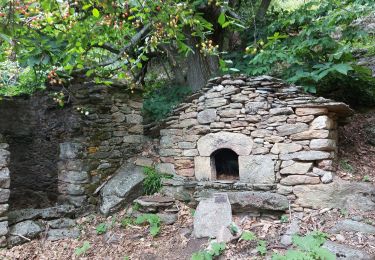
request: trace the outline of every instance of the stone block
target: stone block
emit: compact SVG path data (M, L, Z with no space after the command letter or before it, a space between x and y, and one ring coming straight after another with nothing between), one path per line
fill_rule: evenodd
M296 108L296 112L295 110L296 115L300 116L315 115L323 115L328 114L328 109L326 108L307 108L299 107L301 108Z
M319 184L320 182L320 181L319 177L313 177L302 175L290 175L286 177L281 179L280 184L288 186L300 185L313 184Z
M9 188L10 186L10 173L8 168L2 168L4 169L0 169L0 188Z
M306 131L294 134L289 137L293 140L301 140L318 139L322 139L329 138L330 134L330 131L328 130L310 130Z
M294 113L293 109L289 107L284 107L280 108L273 108L269 110L270 114L275 116L280 115L289 115Z
M232 222L232 212L231 205L226 194L215 194L213 198L204 199L199 203L194 215L194 229L193 233L196 238L200 238L205 237L214 238L218 236L221 229L229 226Z
M144 136L142 135L126 135L128 136L124 136L123 141L124 143L135 144L139 144L143 142L144 140Z
M156 170L159 172L168 174L172 174L172 175L176 174L176 173L175 169L174 164L170 163L160 163L156 165Z
M209 156L198 156L194 158L194 162L195 178L200 181L211 180L213 180L214 176L212 176L211 159Z
M278 135L281 136L285 136L294 134L306 131L309 128L307 124L303 123L296 123L294 124L285 124L278 127L275 129L278 131Z
M9 199L10 195L10 190L8 189L4 189L0 188L0 203L7 203Z
M299 151L301 152L297 152L288 154L281 154L280 157L281 160L293 160L308 161L321 160L325 159L329 159L331 158L331 154L327 152L317 151Z
M141 115L135 114L129 114L125 116L126 120L127 123L134 124L142 124L143 120L143 117Z
M333 120L327 116L325 115L321 116L319 116L314 119L310 124L310 129L318 130L321 129L327 129L329 130L334 128L335 126L335 124Z
M215 121L217 116L217 112L216 109L207 109L198 113L197 118L197 119L200 124L206 124L211 123Z
M271 150L271 153L278 154L292 153L295 152L302 150L302 145L294 143L278 143L274 144Z
M310 149L314 150L329 151L335 151L336 147L336 141L332 139L312 139L310 143Z
M64 143L60 143L60 153L59 155L60 159L74 159L78 158L82 149L82 148L81 144L77 143L70 142L66 142Z
M209 99L205 100L205 107L208 108L215 108L220 107L226 105L228 101L226 100L228 99L222 98L212 98L214 99Z
M271 184L275 183L275 174L274 167L275 163L270 155L251 155L249 156L239 156L238 161L239 159L239 173L240 181L255 184Z
M294 163L282 169L281 169L280 173L283 174L305 174L311 170L313 163L308 163L294 162Z
M239 155L249 155L251 151L253 144L253 140L248 136L243 134L237 133L223 132L214 133L208 134L200 138L197 143L197 148L199 152L200 156L211 156L216 150L225 148L230 149L237 153Z

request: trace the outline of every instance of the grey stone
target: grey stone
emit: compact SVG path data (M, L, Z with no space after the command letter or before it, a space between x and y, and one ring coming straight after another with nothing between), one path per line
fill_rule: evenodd
M278 154L282 154L296 152L302 150L302 145L294 143L278 143L274 144L271 150L271 153Z
M241 112L241 110L239 109L227 109L219 111L219 113L218 113L220 117L227 118L233 118L240 114Z
M294 113L292 108L288 107L285 107L281 108L273 108L269 110L271 111L269 111L271 115L289 115Z
M249 102L245 104L245 111L250 114L255 114L261 109L268 109L270 105L268 102Z
M228 197L230 202L232 206L233 212L244 212L263 211L269 211L267 210L276 211L282 211L287 210L289 205L287 197L279 194L270 192L252 191L241 191L237 192L227 192Z
M328 113L328 109L326 108L304 108L300 107L302 108L296 108L296 115L300 116L313 115L323 115Z
M334 121L332 119L325 115L321 116L319 116L313 120L310 124L310 129L317 129L315 130L322 129L333 129L335 124L334 125Z
M6 150L2 149L0 149L0 168L5 167L8 165L10 158L10 152Z
M8 226L8 221L4 221L0 222L0 237L3 236L7 235L9 231Z
M286 247L291 245L292 243L292 236L299 233L300 231L299 222L301 221L297 220L299 219L293 218L288 226L287 230L286 230L285 234L282 235L280 242L282 245L286 246Z
M290 165L285 167L286 168L281 169L280 173L283 174L306 174L312 167L313 163L306 163L294 162L294 163Z
M213 238L218 236L221 228L229 226L232 222L232 214L231 205L226 194L214 194L213 198L204 199L200 201L194 215L194 229L193 233L196 238L208 237Z
M305 131L309 128L307 124L303 123L296 123L294 124L285 124L276 128L278 132L278 135L283 136L291 135Z
M145 176L143 172L143 168L130 164L124 164L114 175L114 177L107 182L100 192L101 198L99 209L102 214L107 215L116 211L125 204L130 202L141 195L143 191L142 186Z
M214 133L208 134L199 139L197 143L197 148L201 156L210 156L215 151L219 149L226 148L231 149L239 155L249 155L251 151L253 145L253 141L250 137L243 134L237 133L223 132Z
M176 174L175 168L173 164L169 163L160 163L156 165L156 170L159 172L169 174Z
M249 97L246 95L239 93L231 96L231 100L234 102L244 102L249 100Z
M348 232L359 232L367 234L375 234L375 227L371 225L360 222L347 219L343 220L341 220L337 223L336 223L334 227L330 229L330 232L333 233L339 233L343 231Z
M374 185L365 183L359 183L344 181L338 179L329 184L306 185L293 187L293 191L297 198L296 203L304 207L320 209L318 208L344 208L348 210L356 210L371 211L375 209L375 189Z
M330 151L335 151L336 147L336 141L332 139L312 139L310 143L310 148L313 150Z
M334 254L335 254L338 260L354 260L352 259L361 260L374 260L373 256L372 256L365 252L361 250L350 247L350 246L337 243L331 241L327 241L323 244L323 248L325 248L332 252Z
M0 203L7 203L9 199L10 195L10 189L4 189L0 188Z
M119 112L115 112L117 113L113 113L112 116L112 120L117 123L120 123L125 121L126 117L123 113Z
M52 241L56 241L58 240L70 238L71 239L76 239L80 236L80 232L79 229L75 228L62 228L60 229L54 229L48 230L47 235L47 240Z
M152 167L153 165L153 160L149 158L143 157L137 157L136 162L135 160L135 165L139 166L148 167Z
M2 168L4 169L0 169L0 188L9 188L10 186L10 173L8 168Z
M123 141L125 143L138 144L143 142L144 140L144 136L142 135L126 135L128 136L124 136Z
M157 214L160 218L162 223L167 224L165 225L170 225L174 224L177 220L178 218L177 214L169 213L157 213Z
M209 99L205 100L205 107L208 108L215 108L220 107L226 105L228 101L226 100L228 99L222 98L212 98L214 99Z
M327 152L317 151L299 151L301 152L297 152L288 154L281 154L280 157L281 160L291 160L310 161L327 159L331 158L331 154Z
M241 182L247 182L255 184L270 184L275 183L275 179L274 162L271 156L267 155L253 155L249 156L239 156L239 175Z
M68 217L74 216L76 212L76 210L73 206L69 205L59 205L61 206L57 206L43 209L25 209L13 211L8 212L8 219L10 224L12 224L20 222L27 220L40 219L46 219L46 220L50 219Z
M143 120L143 117L141 115L135 114L129 114L125 116L126 120L127 123L134 124L142 124Z
M198 122L201 124L206 124L214 122L216 120L217 114L216 109L207 109L198 113L197 118Z
M306 131L294 134L289 137L293 140L303 140L318 139L322 139L329 138L330 133L329 130L309 130L307 131Z
M8 238L8 244L11 245L15 245L24 243L29 241L19 236L23 236L26 237L30 239L37 237L44 229L35 221L30 220L26 220L26 221L18 223L12 226L10 226L9 232L10 236Z
M322 183L326 184L331 182L333 181L333 177L332 172L326 171L321 178Z
M319 177L314 177L302 175L290 175L286 177L281 179L280 184L288 186L291 186L305 184L303 185L310 184L319 184L320 182L320 181Z
M218 233L216 240L219 243L225 242L224 243L231 241L234 237L228 227L221 227L221 228Z
M264 129L258 129L260 130L255 130L251 132L251 136L254 137L259 138L263 138L269 136L273 135L272 134L272 131Z
M277 193L283 195L288 195L292 193L293 192L293 188L290 186L286 186L278 184L277 187Z
M58 219L47 221L47 224L50 228L54 229L58 229L74 227L76 224L76 223L73 219L65 218L60 218Z
M194 162L195 178L199 181L211 180L215 177L212 175L211 162L211 158L208 156L197 156L194 158Z
M68 171L62 170L64 171L60 171L58 177L59 180L65 183L84 184L89 182L89 176L87 172L83 171Z
M63 143L60 143L60 159L74 159L78 157L82 148L82 146L78 143L67 142Z

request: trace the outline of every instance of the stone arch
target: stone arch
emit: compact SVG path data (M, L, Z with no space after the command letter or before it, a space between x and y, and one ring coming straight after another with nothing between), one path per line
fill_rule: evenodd
M200 138L197 143L197 148L200 156L211 156L212 153L220 149L224 149L224 148L233 150L237 155L241 156L245 156L250 154L252 149L253 144L253 140L248 136L244 134L227 132L222 131L222 132L208 134Z

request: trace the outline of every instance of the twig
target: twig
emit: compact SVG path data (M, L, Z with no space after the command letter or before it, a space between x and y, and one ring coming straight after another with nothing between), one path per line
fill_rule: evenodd
M10 235L17 236L22 238L28 241L30 241L32 240L22 235L13 233L10 233Z

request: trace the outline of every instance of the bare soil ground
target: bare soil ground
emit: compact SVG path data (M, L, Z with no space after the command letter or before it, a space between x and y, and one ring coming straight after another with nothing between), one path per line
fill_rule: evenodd
M155 237L150 236L148 226L139 226L131 225L125 228L121 226L121 220L125 215L125 211L107 219L97 215L92 215L81 218L78 221L82 234L79 239L68 239L52 242L41 238L25 244L8 249L0 250L0 259L77 259L142 259L146 260L179 259L190 259L192 254L207 247L209 243L209 239L196 239L191 236L193 219L192 210L181 203L178 221L172 225L163 225L160 234ZM234 216L234 222L243 230L248 230L254 232L258 238L267 242L267 254L261 257L256 249L257 243L253 241L240 241L236 240L226 245L226 249L220 259L269 259L274 252L282 252L286 250L280 243L280 237L287 227L289 223L283 223L279 220L265 219L258 219L246 216ZM319 211L312 211L304 214L300 226L302 235L314 230L320 230L326 232L341 218L361 217L363 222L375 224L375 212L365 214L358 212L341 212L335 209L326 209ZM343 232L342 236L346 239L342 243L368 252L375 255L375 236L349 232ZM91 245L84 255L77 256L75 250L83 245L87 241ZM96 226L101 223L107 223L108 229L105 234L100 235L96 234ZM331 234L328 239L335 241L337 235Z

